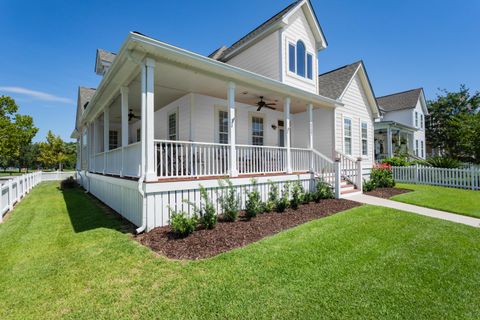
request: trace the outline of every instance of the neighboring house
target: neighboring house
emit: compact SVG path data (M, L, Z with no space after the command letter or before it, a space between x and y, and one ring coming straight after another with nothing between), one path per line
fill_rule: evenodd
M412 158L421 159L426 159L425 119L428 114L427 106L423 89L419 88L377 98L377 102L381 112L381 118L375 124L375 159L378 161L390 157L398 155L408 155Z
M271 182L281 187L288 182L300 181L307 190L313 190L316 178L322 179L334 186L337 198L361 191L363 169L371 168L374 162L373 149L373 123L380 114L363 63L358 62L318 76L318 53L328 46L309 0L293 3L231 46L218 49L207 57L170 45L135 32L130 33L117 55L98 49L95 72L103 77L97 89L79 88L76 128L72 136L78 140L78 155L77 168L80 182L90 192L139 227L138 232L167 224L172 210L192 211L187 201L200 204L199 185L203 184L216 204L222 192L218 180L228 176L237 190L243 207L245 202L245 190L253 187L251 179L255 177L262 199L266 199Z

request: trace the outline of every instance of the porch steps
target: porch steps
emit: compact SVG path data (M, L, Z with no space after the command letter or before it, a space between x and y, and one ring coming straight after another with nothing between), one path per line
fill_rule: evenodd
M341 187L340 194L340 198L345 198L356 195L361 194L361 191L360 191L350 182L346 180L342 180L340 186Z

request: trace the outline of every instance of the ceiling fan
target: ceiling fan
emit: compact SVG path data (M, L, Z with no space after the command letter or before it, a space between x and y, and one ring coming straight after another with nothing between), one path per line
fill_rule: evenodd
M259 111L264 107L268 108L272 110L275 110L275 108L271 106L275 106L277 104L275 103L267 103L264 101L263 100L264 97L263 96L259 96L260 100L261 101L257 102L258 109L256 110Z
M133 119L141 119L141 117L140 116L136 116L133 112L133 109L130 109L128 115L128 121L131 121Z

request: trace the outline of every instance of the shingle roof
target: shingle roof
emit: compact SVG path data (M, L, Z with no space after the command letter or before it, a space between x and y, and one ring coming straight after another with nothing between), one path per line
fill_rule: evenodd
M363 62L359 61L348 65L343 66L339 68L325 73L318 76L319 94L326 97L334 99L338 99L344 91L347 86L358 68Z
M96 89L93 88L79 87L79 102L78 100L79 105L83 108L85 108L85 106L92 98L95 93Z
M256 28L237 41L229 47L225 49L221 55L213 59L221 60L227 55L238 48L270 27L280 20L292 9L303 0L297 0L289 5L285 8L266 21ZM208 56L211 57L218 52L218 48L217 50Z
M387 112L392 111L415 108L419 98L422 91L422 87L417 89L414 89L377 98L377 102L380 107Z
M100 60L105 61L112 63L116 56L116 54L102 49L97 49Z

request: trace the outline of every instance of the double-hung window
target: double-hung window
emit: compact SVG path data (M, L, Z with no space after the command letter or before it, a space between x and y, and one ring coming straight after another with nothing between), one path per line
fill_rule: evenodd
M415 148L415 155L418 156L419 156L419 140L417 140L419 139L415 140L416 145Z
M255 145L260 145L260 146L264 145L264 129L263 118L253 116L251 121L252 127L252 144Z
M219 133L218 139L219 143L224 144L228 144L228 129L229 123L228 112L226 111L220 110L218 113L218 135Z
M423 114L421 115L420 116L420 126L423 130L424 124L424 118Z
M112 130L110 130L109 133L109 150L112 150L118 148L118 131Z
M362 155L367 156L368 154L368 125L366 122L362 122L361 125L361 130L362 148Z
M418 127L418 112L415 112L415 127Z
M421 157L424 158L424 149L425 143L423 140L421 143Z
M171 113L168 117L168 136L169 140L177 140L177 113L175 112L173 113Z
M344 118L344 150L345 154L350 155L352 154L352 120L348 118Z

